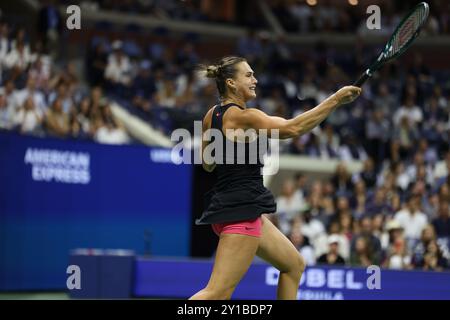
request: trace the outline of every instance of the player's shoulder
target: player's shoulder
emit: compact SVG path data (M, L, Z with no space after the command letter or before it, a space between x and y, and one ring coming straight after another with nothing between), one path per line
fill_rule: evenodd
M212 114L215 109L217 106L218 105L214 105L208 110L203 118L203 125L209 127L211 123L212 118Z
M203 119L205 121L209 121L211 119L211 115L214 110L216 106L215 104L214 106L210 107L210 108L206 113Z

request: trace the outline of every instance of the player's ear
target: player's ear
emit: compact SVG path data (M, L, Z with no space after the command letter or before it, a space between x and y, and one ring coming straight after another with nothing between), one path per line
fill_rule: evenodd
M232 91L236 90L235 82L232 78L228 78L226 81L227 86L232 90L234 90Z

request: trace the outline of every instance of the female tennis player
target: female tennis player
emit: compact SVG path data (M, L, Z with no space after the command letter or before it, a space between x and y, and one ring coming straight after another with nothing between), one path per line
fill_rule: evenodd
M261 172L262 164L259 160L255 163L237 164L237 154L231 156L234 161L230 164L230 155L223 153L223 164L209 163L203 158L203 168L210 173L214 168L217 172L217 181L213 189L205 195L205 210L196 224L211 224L214 231L219 237L219 241L212 273L207 286L189 299L208 299L223 300L230 299L236 287L250 266L255 254L280 270L277 293L277 299L296 300L300 279L305 267L304 260L294 246L263 214L276 212L276 206L273 195L264 187ZM254 72L243 57L225 57L217 64L206 67L206 76L215 79L221 100L220 104L213 107L208 111L203 120L203 134L210 128L220 130L223 140L227 140L235 145L241 143L236 135L229 137L227 129L257 130L265 129L273 136L277 130L280 139L286 139L301 135L311 130L320 123L338 106L351 102L359 96L361 89L353 86L343 87L314 108L292 119L269 116L258 109L246 107L246 102L256 97L255 91L257 83ZM202 137L202 155L210 142L208 138ZM246 140L246 152L250 142Z

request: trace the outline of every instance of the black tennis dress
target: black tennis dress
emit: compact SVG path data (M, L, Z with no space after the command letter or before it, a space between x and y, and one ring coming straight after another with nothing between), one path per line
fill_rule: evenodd
M263 164L260 160L260 157L256 157L257 161L250 159L250 154L254 155L254 147L257 147L258 153L267 149L259 148L259 137L251 142L236 142L226 139L222 131L223 116L230 106L236 106L242 109L242 107L233 103L222 105L218 105L214 107L211 124L211 128L219 129L223 140L223 149L233 147L235 151L231 156L229 152L223 152L223 164L216 163L215 171L217 175L217 180L212 190L206 193L204 199L204 206L205 210L200 219L195 220L197 225L230 222L257 219L261 214L268 213L274 213L276 210L276 204L272 194L263 184L263 179L262 172ZM243 159L242 153L237 152L238 144L245 144L245 159ZM240 154L240 162L238 162L238 154ZM251 146L254 142L257 146ZM226 164L232 160L232 164Z

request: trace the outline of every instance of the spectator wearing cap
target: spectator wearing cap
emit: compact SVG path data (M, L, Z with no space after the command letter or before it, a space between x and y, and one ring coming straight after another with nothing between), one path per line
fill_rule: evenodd
M338 253L339 249L339 238L337 235L333 234L328 237L328 245L329 247L328 252L321 255L317 261L318 264L339 265L345 265L345 261L343 257Z
M385 233L381 236L380 241L381 241L382 249L386 252L390 246L394 243L397 238L403 237L404 230L401 226L396 220L392 219L388 221L387 221L385 225Z
M350 257L350 241L347 236L343 231L344 231L340 220L334 218L329 224L327 230L327 235L335 235L339 241L338 252L347 262ZM328 251L328 236L321 239L321 240L318 244L316 252L320 252L319 255ZM348 216L342 216L343 219Z

